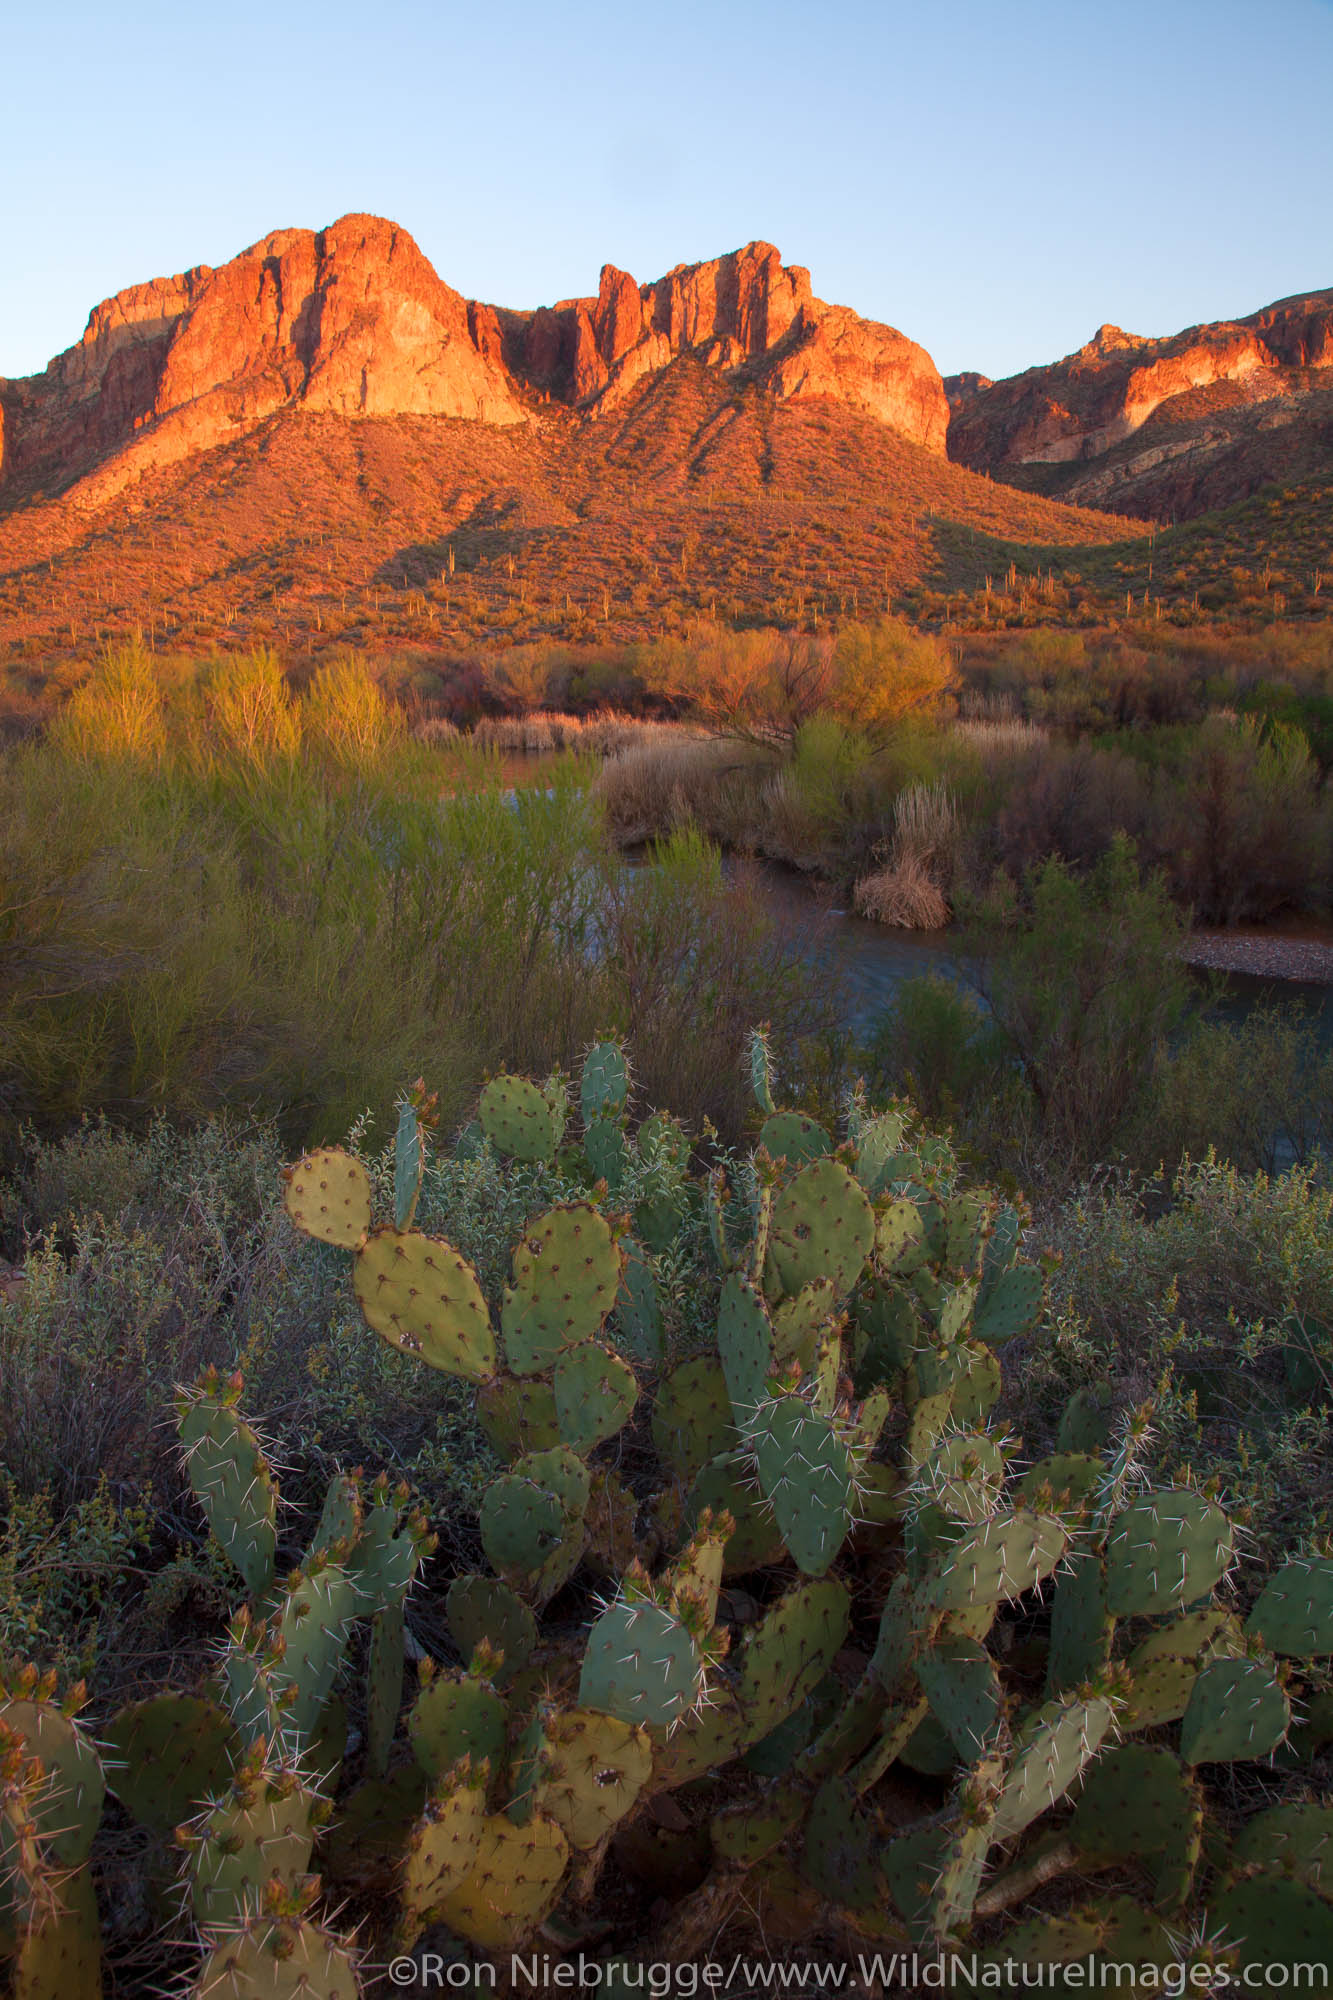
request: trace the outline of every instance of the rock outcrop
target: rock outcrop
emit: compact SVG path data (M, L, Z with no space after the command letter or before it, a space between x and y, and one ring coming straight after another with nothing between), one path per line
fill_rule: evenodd
M943 385L929 354L898 331L814 298L808 270L783 264L774 246L757 241L718 259L676 268L654 283L639 286L627 272L604 265L597 297L567 301L529 316L509 315L509 350L515 370L534 387L589 413L613 411L643 378L682 356L756 382L779 398L830 397L876 418L935 453L943 453L949 413Z
M322 231L281 230L215 270L206 266L124 291L93 310L82 340L35 377L0 383L0 489L56 492L77 483L77 500L95 505L142 475L254 429L286 408L348 416L435 415L504 426L540 418L543 402L559 402L590 418L617 408L644 377L684 357L759 385L779 398L832 397L895 428L936 454L943 454L949 409L938 373L926 352L895 331L814 299L806 270L784 266L775 248L759 242L710 262L680 267L648 286L608 264L597 295L524 314L465 300L440 280L407 232L380 218L351 215Z
M279 231L217 269L200 266L183 275L126 290L93 310L81 343L56 358L42 375L2 385L6 419L0 479L63 485L102 462L83 497L100 500L138 476L253 428L285 405L346 415L437 414L508 425L526 415L501 363L475 340L466 301L440 281L409 235L377 217L347 216L326 231Z
M951 377L946 385L951 408L948 455L971 469L1030 485L1074 503L1151 514L1170 504L1176 512L1241 496L1271 472L1271 458L1255 451L1254 439L1280 426L1255 415L1259 404L1287 404L1282 422L1322 410L1333 382L1333 291L1282 300L1245 319L1201 325L1169 338L1146 340L1107 323L1080 350L1058 362L995 383L971 374Z

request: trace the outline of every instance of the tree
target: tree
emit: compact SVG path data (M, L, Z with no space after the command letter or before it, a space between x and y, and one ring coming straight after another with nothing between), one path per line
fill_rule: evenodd
M1173 904L1160 871L1141 876L1132 841L1121 832L1085 878L1053 856L1026 877L1022 899L1004 878L968 916L962 948L976 963L974 978L1018 1062L1037 1106L1043 1138L1053 1153L1076 1169L1107 1158L1142 1098L1160 1045L1181 1024L1190 1008L1191 985L1180 953L1189 920Z

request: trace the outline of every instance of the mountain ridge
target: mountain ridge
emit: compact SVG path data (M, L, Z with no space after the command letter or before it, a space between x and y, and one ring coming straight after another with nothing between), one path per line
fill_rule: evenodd
M1000 381L965 372L945 379L950 405L949 456L970 468L1081 506L1103 507L1155 519L1185 517L1242 499L1273 480L1333 467L1333 290L1290 295L1240 319L1201 323L1168 336L1137 336L1107 322L1079 350Z
M1317 524L1333 471L1333 294L1303 294L1241 322L1153 342L1107 324L1073 357L997 384L975 375L942 381L929 356L903 334L815 298L809 273L760 241L645 283L605 264L596 294L520 311L467 300L441 280L407 232L380 218L351 216L323 231L277 230L230 262L124 289L92 310L82 339L38 375L0 383L0 643L44 663L138 628L187 650L250 642L440 651L596 636L616 643L683 629L697 617L811 628L904 605L945 621L956 593L983 592L980 616L1032 616L1024 579L1060 576L1080 617L1161 589L1166 550L1154 578L1146 494L1208 479L1207 505L1250 491L1265 467L1307 492L1282 535L1315 598L1324 557ZM1212 584L1204 549L1216 546L1234 571L1263 521L1203 539L1168 588L1185 603ZM1265 543L1264 574L1286 561ZM1004 612L990 589L1008 576Z
M463 298L440 278L408 233L383 218L349 214L322 231L275 231L227 262L127 288L92 309L82 338L36 376L0 381L0 500L73 490L75 504L95 507L143 475L252 430L281 409L352 416L444 416L503 426L541 421L543 404L557 401L591 417L622 406L639 382L688 354L731 378L757 381L779 401L825 395L874 416L942 457L949 411L938 372L924 350L895 330L814 298L808 270L784 266L775 247L757 242L642 285L612 265L604 266L597 296L521 312Z

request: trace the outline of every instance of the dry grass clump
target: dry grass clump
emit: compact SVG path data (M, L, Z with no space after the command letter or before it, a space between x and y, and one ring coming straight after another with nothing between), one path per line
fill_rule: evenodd
M730 846L748 815L728 812L729 776L750 770L756 754L727 740L704 736L672 725L659 725L653 734L608 758L594 783L593 795L602 805L611 836L620 846L632 846L688 826L697 827Z
M904 928L931 929L944 927L951 913L946 891L952 880L958 844L958 818L953 794L938 780L928 784L918 782L906 788L895 801L895 830L884 865L856 882L852 899L858 912L877 921Z
M478 746L495 750L505 755L547 753L577 746L583 733L581 719L573 715L536 709L526 714L482 718L472 731L472 740Z
M615 756L628 748L656 742L670 744L683 736L695 737L699 732L671 723L647 721L606 708L585 718L571 713L535 709L525 714L482 718L473 730L473 740L478 746L493 749L505 755L539 754L576 749L602 756Z
M893 863L862 878L855 885L853 895L854 906L858 913L880 923L908 929L923 930L944 928L951 915L949 904L924 865L915 857L908 856L903 862Z
M1028 751L1042 748L1049 739L1049 732L1044 726L1014 715L1004 717L963 719L955 723L955 733L974 749L985 764L1008 759Z
M456 724L444 717L433 716L423 718L416 723L412 732L417 741L433 747L452 745L459 741L461 733Z

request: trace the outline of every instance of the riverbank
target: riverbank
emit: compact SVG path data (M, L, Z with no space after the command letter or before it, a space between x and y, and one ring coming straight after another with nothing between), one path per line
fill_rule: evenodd
M1197 929L1190 934L1182 954L1188 964L1199 968L1268 979L1333 985L1333 933L1327 926L1310 926L1306 929L1249 927L1235 930Z

